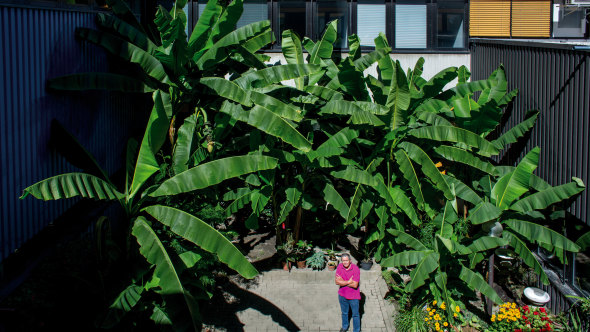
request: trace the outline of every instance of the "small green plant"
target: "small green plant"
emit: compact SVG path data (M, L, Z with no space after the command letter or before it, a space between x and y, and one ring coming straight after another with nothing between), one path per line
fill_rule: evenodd
M280 261L285 262L295 262L295 251L294 242L291 236L289 235L286 242L284 244L277 246L277 252L279 256Z
M299 240L296 245L294 249L294 255L296 260L299 261L303 261L308 257L311 252L313 247L311 243L307 243L309 242L303 240Z
M321 270L325 268L326 262L324 255L324 251L320 250L315 252L306 260L308 266L316 270Z
M424 309L423 311L423 304L418 306L414 306L408 309L401 308L398 314L395 318L394 323L397 331L418 332L429 332L428 321L428 315Z

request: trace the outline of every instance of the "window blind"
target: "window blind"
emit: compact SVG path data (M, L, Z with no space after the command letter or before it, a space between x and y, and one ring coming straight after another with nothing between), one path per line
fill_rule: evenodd
M551 11L551 0L512 0L512 37L550 37Z
M268 5L266 0L251 0L247 1L244 1L243 8L244 8L243 13L241 17L237 23L237 28L244 26L248 24L265 20L268 20Z
M479 37L510 37L510 9L511 5L510 0L471 0L470 3L469 30L471 36Z
M374 40L378 35L381 32L385 33L385 29L386 11L385 4L369 3L366 4L359 1L357 8L357 34L361 42L361 46L368 46L375 47Z
M426 48L427 44L426 42L427 16L427 9L426 5L395 5L395 48Z

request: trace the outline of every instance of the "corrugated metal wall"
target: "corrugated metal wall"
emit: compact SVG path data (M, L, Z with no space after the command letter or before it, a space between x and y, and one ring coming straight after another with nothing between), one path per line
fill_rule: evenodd
M100 48L75 40L74 29L79 26L94 27L95 12L80 10L14 8L8 5L0 5L0 175L0 262L51 222L73 204L75 200L44 202L31 198L23 200L18 199L25 187L50 176L77 170L48 146L51 119L57 119L94 155L99 164L111 174L123 165L122 157L125 144L133 129L136 135L147 119L144 112L145 104L119 94L109 94L101 92L77 93L48 93L45 89L45 81L50 78L77 72L104 71L108 69L106 56Z
M509 149L505 150L502 159L503 164L513 164L534 146L541 147L540 161L536 173L553 185L559 185L569 182L573 176L581 178L588 187L590 176L590 150L589 146L590 126L589 116L590 110L590 53L583 50L574 50L571 45L555 45L539 42L525 42L473 39L470 44L472 80L486 79L501 63L505 68L509 89L519 89L519 94L514 101L511 113L501 131L507 130L523 120L527 110L536 109L540 110L540 115L523 152L518 155ZM590 197L587 189L575 200L569 211L590 226L589 210Z

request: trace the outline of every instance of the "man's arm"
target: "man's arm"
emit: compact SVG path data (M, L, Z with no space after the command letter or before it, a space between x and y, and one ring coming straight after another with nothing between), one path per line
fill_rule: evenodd
M348 286L355 289L358 288L359 283L356 281L352 280L352 278L348 281L347 282L347 286Z
M335 284L341 286L346 286L348 285L348 281L343 280L337 273L335 279Z

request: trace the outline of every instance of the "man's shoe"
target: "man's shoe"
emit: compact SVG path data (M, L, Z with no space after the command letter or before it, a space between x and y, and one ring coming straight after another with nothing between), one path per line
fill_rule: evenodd
M342 328L341 328L339 332L345 332L348 330L346 330Z

